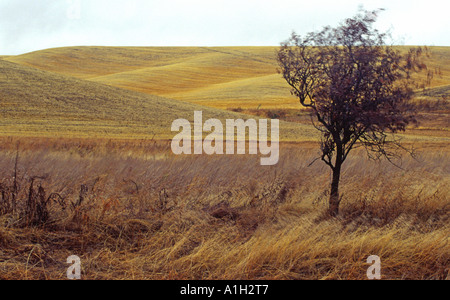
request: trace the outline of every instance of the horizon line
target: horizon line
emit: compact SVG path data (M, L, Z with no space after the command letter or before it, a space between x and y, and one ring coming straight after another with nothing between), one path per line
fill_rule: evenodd
M81 45L61 46L57 46L46 48L39 49L23 52L16 54L0 54L0 56L17 56L31 53L36 52L50 50L54 49L71 48L92 48L96 47L101 48L231 48L235 48L240 47L245 48L268 47L266 48L281 47L281 42L280 45L226 45L228 46L220 45L164 45L108 45ZM396 44L391 45L386 46L401 47L450 47L450 45L430 45Z

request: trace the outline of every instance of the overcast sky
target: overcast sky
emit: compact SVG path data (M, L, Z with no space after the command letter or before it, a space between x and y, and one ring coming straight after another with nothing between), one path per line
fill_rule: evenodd
M0 0L0 54L19 54L54 47L88 45L117 46L245 46L270 45L277 46L288 37L293 30L300 34L320 29L326 25L336 25L342 20L355 14L361 3L367 9L385 8L378 21L376 27L384 31L390 28L396 44L415 45L431 45L450 46L450 0L311 0L120 0Z

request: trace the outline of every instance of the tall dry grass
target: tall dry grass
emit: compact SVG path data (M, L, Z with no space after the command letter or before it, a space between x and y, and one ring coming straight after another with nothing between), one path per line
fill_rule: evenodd
M386 162L367 161L364 152L355 151L344 166L342 186L343 199L340 217L330 218L325 214L330 175L329 169L319 162L309 165L318 154L314 144L282 144L279 164L275 166L260 166L258 157L245 155L201 156L173 156L165 142L138 142L67 140L37 140L27 139L3 144L0 157L0 184L5 194L12 185L14 169L17 162L17 211L3 213L0 217L0 279L65 279L67 266L66 257L77 254L82 260L82 278L87 279L366 279L367 257L376 254L382 259L382 279L446 279L450 265L449 178L448 150L444 147L422 148L416 160L405 156L401 170ZM40 186L47 197L53 193L59 196L48 201L48 220L31 224L25 220L32 178L36 193ZM17 142L20 142L17 160Z

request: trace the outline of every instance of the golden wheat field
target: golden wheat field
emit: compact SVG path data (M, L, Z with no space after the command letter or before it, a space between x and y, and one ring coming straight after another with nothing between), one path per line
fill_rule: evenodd
M450 257L450 133L450 84L450 47L432 47L427 63L434 73L432 87L417 90L413 101L418 111L418 124L412 124L401 136L405 145L415 148L416 156L403 155L399 168L386 161L369 160L364 149L355 149L345 163L342 173L342 207L338 217L332 219L326 213L331 170L319 160L319 137L306 111L302 110L277 72L276 47L66 47L0 58L0 279L67 279L67 256L80 256L82 279L240 279L245 280L338 279L367 280L368 256L380 256L382 280L449 279ZM193 121L194 111L202 111L205 118L231 119L280 118L280 156L277 165L261 167L258 155L174 155L171 150L171 123L178 117Z

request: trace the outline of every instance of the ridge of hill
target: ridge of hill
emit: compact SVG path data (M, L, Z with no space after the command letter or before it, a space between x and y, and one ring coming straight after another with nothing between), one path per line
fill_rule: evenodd
M122 88L223 109L243 108L286 109L299 109L298 100L290 94L289 88L277 72L276 52L278 47L65 47L42 50L15 56L6 57L5 60L36 68ZM450 47L429 47L431 54L427 60L428 68L435 73L431 88L450 84ZM397 46L402 51L406 51L409 46Z

